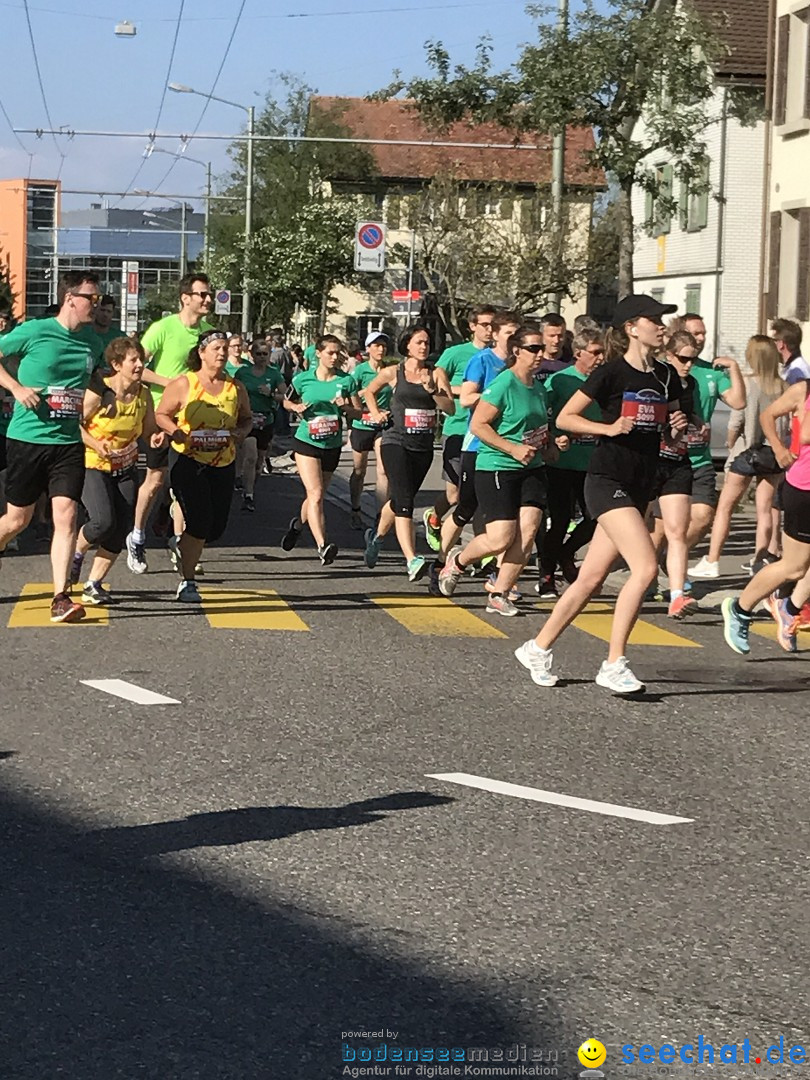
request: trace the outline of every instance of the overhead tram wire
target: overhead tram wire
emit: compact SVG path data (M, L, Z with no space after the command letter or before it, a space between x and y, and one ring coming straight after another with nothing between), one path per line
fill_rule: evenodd
M185 0L181 0L176 21L175 30L167 69L156 119L152 130L157 131L160 122L172 71L172 67L184 12ZM132 178L124 187L125 192L133 189L135 183L144 167L147 157L143 156Z
M52 138L57 152L60 158L60 163L56 178L59 181L66 156L59 144L53 129L55 128L48 105L38 58L29 9L28 0L23 0L23 5L25 12L29 35L37 78L47 121L50 126Z
M237 15L219 67L208 95L214 95L242 17L243 12L246 5L246 0L242 0ZM191 135L182 140L185 148L198 132L210 104L210 98L205 102ZM171 174L180 158L175 158L159 182L152 189L158 192Z
M35 154L27 148L20 138L1 99L0 101L0 109L16 141L20 147L27 156L29 160L28 177L30 179L32 168L33 159Z

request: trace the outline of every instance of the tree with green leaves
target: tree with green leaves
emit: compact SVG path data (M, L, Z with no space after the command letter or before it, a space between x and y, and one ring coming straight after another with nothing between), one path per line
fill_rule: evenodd
M449 172L435 176L422 190L407 196L408 221L416 227L417 241L414 250L415 267L429 283L437 314L452 339L464 340L468 334L466 308L482 299L529 314L546 308L550 294L571 295L587 281L587 227L590 208L588 200L571 200L565 204L562 230L551 221L547 194L537 191L517 191L513 185L460 182ZM407 265L409 254L406 245L393 245L391 261Z
M491 43L482 40L473 66L453 65L447 49L438 41L426 44L431 77L396 81L380 94L389 97L404 90L413 98L424 120L439 130L461 120L494 121L522 136L547 135L572 124L593 129L596 142L590 161L615 180L618 193L620 294L632 292L634 229L631 195L637 185L652 193L658 203L671 199L652 163L664 156L684 185L706 184L706 130L718 120L709 106L715 89L712 65L721 48L716 30L701 19L688 3L675 0L608 0L607 9L593 0L584 0L567 32L558 29L548 7L532 6L528 9L538 22L535 42L524 45L515 66L503 72L493 71ZM755 118L760 105L747 89L736 98L739 118Z
M11 286L10 277L7 261L3 257L2 249L0 249L0 313L5 312L13 314L14 306L16 298Z
M270 94L256 122L256 134L281 137L279 141L256 142L254 152L254 198L253 235L248 262L255 315L262 324L289 326L297 303L310 310L324 311L324 298L336 284L353 281L353 236L360 198L334 193L327 180L336 177L360 181L374 174L373 160L366 151L344 144L297 142L303 135L340 136L347 134L340 122L340 109L327 111L311 109L312 89L293 76L280 76L286 96L279 100ZM207 271L219 285L240 292L244 249L243 211L237 209L216 216L212 228L212 254ZM239 196L245 191L246 147L240 140L229 150L235 166L223 193Z

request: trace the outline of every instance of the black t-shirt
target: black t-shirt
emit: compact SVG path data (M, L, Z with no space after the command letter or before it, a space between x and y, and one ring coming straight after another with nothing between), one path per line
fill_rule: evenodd
M654 465L658 458L662 432L667 422L670 403L679 401L682 390L679 378L672 368L655 360L650 371L644 372L633 367L623 357L596 368L580 389L600 406L604 423L611 424L622 415L635 418L635 426L630 433L613 437L601 436L591 460L589 472L618 478L631 482L640 463L638 458L647 459Z

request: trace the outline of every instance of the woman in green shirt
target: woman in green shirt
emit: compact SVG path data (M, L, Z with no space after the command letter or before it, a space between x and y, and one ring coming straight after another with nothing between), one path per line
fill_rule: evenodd
M306 371L296 374L284 402L285 409L299 417L292 448L297 468L306 492L299 514L293 519L281 541L282 550L290 551L295 547L305 524L309 524L322 565L331 565L338 553L337 545L327 542L323 501L325 492L339 463L343 440L343 420L360 418L362 412L355 377L340 371L343 343L335 335L325 334L316 341L316 364Z
M283 400L287 387L280 370L269 363L270 347L264 339L259 339L250 346L251 363L240 366L234 376L235 381L242 383L247 391L253 418L253 429L242 445L238 461L238 473L244 486L243 509L250 512L255 511L254 500L255 483L264 463L273 435L278 406Z
M557 449L550 443L546 392L535 376L542 362L543 336L535 326L523 326L510 339L507 366L481 395L470 420L470 431L481 440L476 463L476 494L486 529L463 549L457 548L449 553L445 567L439 572L439 589L444 596L451 596L461 575L470 564L490 555L503 555L494 591L489 594L487 611L513 617L519 611L508 597L531 553L546 503L545 461L556 459ZM559 449L567 449L568 439L563 437L563 445Z

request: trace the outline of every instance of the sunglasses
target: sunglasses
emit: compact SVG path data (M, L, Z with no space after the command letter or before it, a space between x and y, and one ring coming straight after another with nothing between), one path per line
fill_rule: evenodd
M696 357L692 356L677 354L673 354L677 360L684 364L691 363L695 361Z
M193 289L190 295L198 296L204 299L209 299L213 297L213 293L209 291L195 291Z
M89 300L91 304L97 304L101 299L101 294L95 293L90 294L81 292L75 292L71 294L72 296L84 298Z
M535 355L539 354L544 348L543 344L539 343L532 344L519 346L522 350L527 351Z

